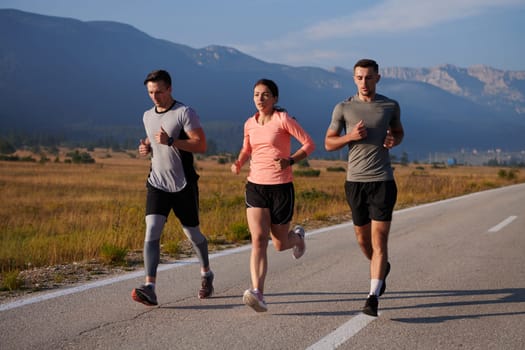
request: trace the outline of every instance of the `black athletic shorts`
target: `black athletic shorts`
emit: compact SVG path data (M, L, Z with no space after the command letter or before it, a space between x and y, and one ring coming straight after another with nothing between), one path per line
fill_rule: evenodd
M290 222L293 216L294 208L294 200L295 196L293 183L280 184L274 185L261 185L247 182L245 196L246 208L269 208L271 217L271 224L285 224Z
M355 182L345 181L345 190L346 198L351 210L354 225L361 226L368 224L371 220L380 221L391 221L393 211L397 198L397 187L394 180L389 181L369 182Z
M199 225L199 196L198 183L195 181L190 181L180 192L165 192L154 187L147 181L146 215L156 214L168 217L171 210L172 210L183 226L194 227Z

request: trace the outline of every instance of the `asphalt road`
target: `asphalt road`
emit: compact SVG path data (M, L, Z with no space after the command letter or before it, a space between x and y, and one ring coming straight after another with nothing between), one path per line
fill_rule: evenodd
M77 287L0 305L0 349L334 349L524 349L525 334L525 185L515 185L395 212L389 244L391 268L386 294L380 299L378 318L360 314L369 286L368 263L357 246L351 223L329 227L307 233L307 253L301 260L294 260L290 251L277 253L269 246L270 262L265 294L269 309L267 313L257 313L242 304L242 293L249 285L249 246L212 255L211 263L216 275L214 298L198 300L199 268L194 260L162 266L157 285L159 307L148 307L131 301L130 290L142 282L142 271Z

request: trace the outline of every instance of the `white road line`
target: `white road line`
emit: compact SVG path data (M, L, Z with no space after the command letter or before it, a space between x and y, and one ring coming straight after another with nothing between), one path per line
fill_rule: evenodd
M24 298L4 304L0 304L0 312L19 307L71 294L85 291L91 289L143 276L143 269L138 271L113 278L105 279L66 289L39 295L34 297ZM437 205L458 200L465 197L478 195L482 192L476 192L471 194L416 206L399 210L394 213L400 213L415 210L419 208ZM346 228L353 229L353 225L352 220L344 223L318 229L307 232L306 236L311 236L324 233L335 229ZM251 249L251 245L247 245L210 254L209 259L214 259L219 257L233 254ZM195 258L171 264L159 265L158 271L170 270L171 269L198 262ZM498 189L491 189L490 191L494 191Z
M344 324L328 335L309 347L310 350L316 350L335 349L347 341L376 318L361 313L356 315ZM143 276L143 269L132 273L87 284L63 290L21 300L5 304L0 304L0 312L58 297L79 292L98 287L126 280ZM394 213L401 213L419 209L425 207L433 206L459 200L466 197L477 196L483 192L494 191L499 189L493 189L485 191L478 192L448 199L399 210ZM336 229L346 228L353 229L353 223L350 221L344 223L314 230L307 232L306 236L312 236ZM240 247L226 250L210 254L209 260L245 251L251 249L250 245ZM168 270L190 264L194 264L198 263L198 259L189 259L184 261L165 265L159 265L159 271ZM507 225L517 218L516 216L511 216L498 225L490 229L489 232L495 232Z
M307 350L326 350L335 349L344 343L366 326L377 318L360 313L353 317L348 321L337 329L320 340L316 343L307 348Z
M122 281L144 276L143 269L132 273L126 274L111 278L104 279L74 287L43 294L37 296L19 300L1 305L0 306L0 312L47 300L71 294L82 292L90 289L112 284ZM179 267L193 263L192 261L184 261L166 265L160 265L158 271L168 270L172 268Z
M517 216L510 216L495 226L489 229L488 232L497 232L501 230L501 229L509 224L517 218Z
M4 304L0 304L0 312L51 299L76 293L82 292L87 290L104 286L144 276L144 269L143 269L111 278L104 279L65 289L39 295L32 297L24 298ZM167 264L160 264L157 271L159 272L173 269L192 264L199 264L198 260L195 258L188 259ZM209 257L210 260L223 256L230 255L252 249L250 245L246 245L239 247L225 250L210 254ZM321 232L328 229L321 229ZM313 233L321 233L319 232L312 232Z
M4 311L31 304L75 293L84 291L90 289L107 285L112 284L116 282L141 276L143 275L143 271L137 271L132 273L120 276L113 278L105 279L82 285L53 292L32 297L26 299L22 299L12 302L6 304L0 305L0 311Z
M134 272L111 278L100 280L70 288L42 294L32 297L24 298L4 304L0 304L0 312L36 303L55 298L85 291L90 289L112 284L131 279L140 277L144 275L144 269L134 271ZM209 258L210 260L246 251L251 249L251 245L247 245L235 248L228 249L210 254ZM190 264L197 264L198 260L194 258L189 259L168 264L159 264L158 271L163 271L181 267ZM306 236L316 235L339 228L346 227L352 227L351 222L313 230L307 233Z

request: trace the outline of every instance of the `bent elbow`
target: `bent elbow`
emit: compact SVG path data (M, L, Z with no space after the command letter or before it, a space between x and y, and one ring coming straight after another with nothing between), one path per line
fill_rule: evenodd
M328 151L333 151L336 149L333 146L326 142L325 141L324 146L325 150Z

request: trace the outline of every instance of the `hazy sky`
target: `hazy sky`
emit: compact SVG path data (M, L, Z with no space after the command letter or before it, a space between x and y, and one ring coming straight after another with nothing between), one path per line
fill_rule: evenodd
M375 58L383 67L431 67L443 64L452 64L462 67L482 64L505 70L525 70L525 0L371 0L363 1L339 0L326 1L312 0L269 0L261 1L239 0L201 0L193 1L157 0L0 0L0 8L14 8L34 13L79 19L83 21L96 20L108 20L129 24L152 36L197 48L213 45L228 46L265 61L296 66L339 67L350 68L358 58Z

